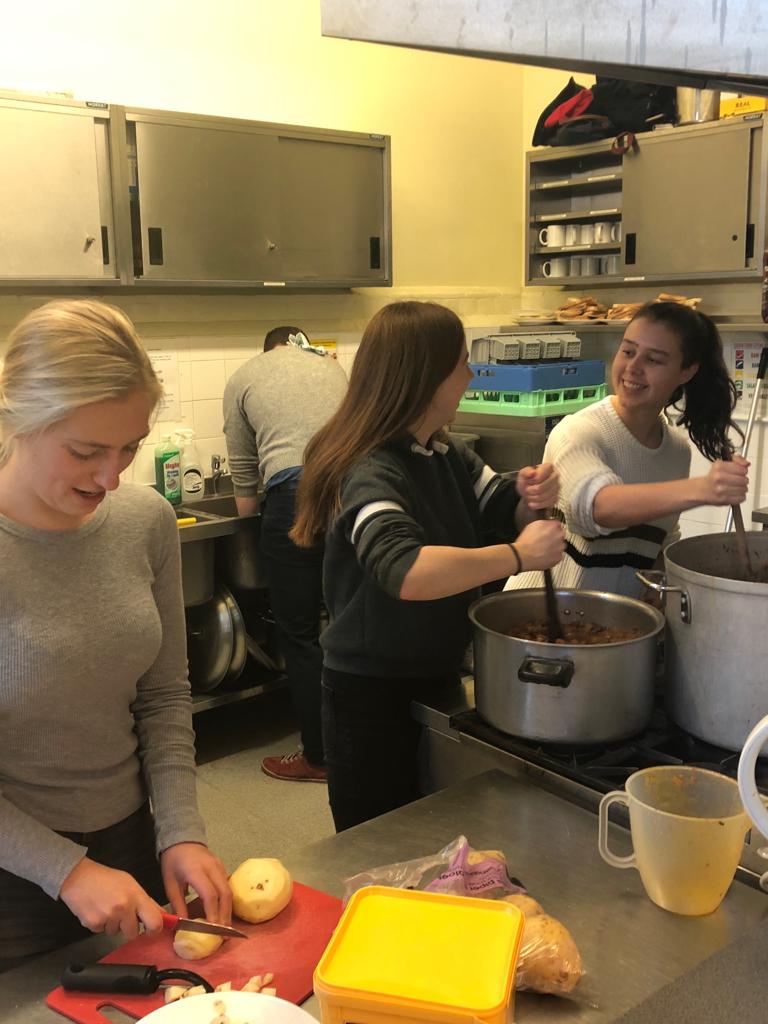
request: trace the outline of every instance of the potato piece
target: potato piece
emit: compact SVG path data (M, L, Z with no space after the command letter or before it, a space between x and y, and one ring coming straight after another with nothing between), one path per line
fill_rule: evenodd
M526 919L543 914L544 912L542 906L534 899L528 895L519 893L509 894L503 897L504 901L508 902L516 906L522 912Z
M279 860L268 858L252 858L243 862L233 873L229 880L233 898L233 911L236 916L250 923L258 923L270 920L282 911L290 901L292 894L292 879L289 873Z
M506 860L505 856L501 851L491 850L479 850L481 851L472 850L467 857L467 864L474 865L488 859L494 859L499 861L506 866Z
M272 987L265 987L261 989L260 994L276 997L277 996L277 992L276 988Z
M187 990L187 986L173 985L164 987L164 1002L167 1004L178 1000L186 995Z
M216 985L214 991L218 993L219 992L227 992L232 990L232 981L227 981Z
M249 992L258 992L262 989L263 981L261 975L254 975L241 987L240 991Z
M186 990L182 998L187 998L193 996L199 995L206 994L206 989L202 984L197 986L191 987Z
M579 981L583 973L581 957L573 938L562 923L546 914L540 914L526 919L517 971L516 987L531 989L540 993L565 994L571 991Z
M218 935L186 931L180 928L174 933L173 948L177 956L189 960L198 960L211 955L218 950L224 939Z

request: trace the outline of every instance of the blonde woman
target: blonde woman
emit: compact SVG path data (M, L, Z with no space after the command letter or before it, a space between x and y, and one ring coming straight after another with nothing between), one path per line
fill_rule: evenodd
M147 431L162 389L130 321L119 309L96 301L51 302L29 313L11 332L0 380L0 633L0 961L0 969L94 931L135 937L141 923L149 932L161 928L160 902L183 914L187 885L201 894L206 917L227 922L232 909L224 867L208 849L196 801L194 755L177 528L173 508L151 488L119 482Z

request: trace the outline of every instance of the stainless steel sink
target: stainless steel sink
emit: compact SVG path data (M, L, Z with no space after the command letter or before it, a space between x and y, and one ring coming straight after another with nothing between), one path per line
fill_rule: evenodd
M182 506L182 510L188 510L193 513L197 512L208 515L222 516L228 518L238 517L238 512L233 494L219 494L205 497L195 501L186 501Z
M180 528L184 601L187 607L203 604L213 597L216 577L228 586L243 589L262 589L266 583L259 559L258 544L260 521L259 515L238 516L234 495L230 493L207 495L195 501L185 501L178 511L181 516L185 513L198 519L197 523Z

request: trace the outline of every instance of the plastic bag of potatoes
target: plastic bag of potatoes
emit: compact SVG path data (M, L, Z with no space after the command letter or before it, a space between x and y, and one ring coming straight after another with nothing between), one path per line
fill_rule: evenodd
M559 920L545 913L540 904L530 896L520 882L509 875L505 855L499 851L474 850L462 834L435 855L380 867L348 878L345 882L345 901L360 887L373 884L426 890L493 899L504 899L518 906L526 919L516 977L516 988L557 995L565 995L573 990L584 974L581 957L575 942L568 930Z

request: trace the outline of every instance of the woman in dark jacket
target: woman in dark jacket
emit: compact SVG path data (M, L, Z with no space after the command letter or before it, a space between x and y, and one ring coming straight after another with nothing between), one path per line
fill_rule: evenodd
M420 729L410 716L411 701L456 683L471 630L467 612L481 585L524 570L549 568L561 558L564 542L560 523L535 519L536 510L554 505L558 492L557 476L549 465L522 469L515 482L501 479L470 450L444 433L471 378L463 328L456 314L434 303L400 302L383 307L367 326L354 363L348 392L337 413L307 446L292 538L306 546L325 534L324 595L331 621L323 636L323 730L331 809L339 831L418 798L417 747Z

